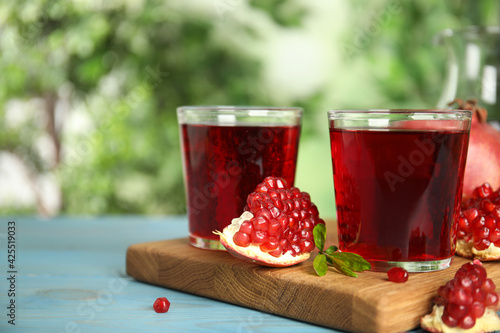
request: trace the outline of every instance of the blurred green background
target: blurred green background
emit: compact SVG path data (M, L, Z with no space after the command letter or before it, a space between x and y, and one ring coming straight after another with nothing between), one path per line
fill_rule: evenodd
M434 37L445 28L455 29L471 25L498 25L498 1L308 0L284 1L246 0L73 0L2 0L0 6L0 214L38 214L47 216L61 214L185 214L185 206L176 111L176 106L197 104L301 106L305 109L296 183L302 190L310 192L324 218L335 217L334 198L326 110L343 108L418 108L435 107L444 85L446 57L443 49L433 43Z

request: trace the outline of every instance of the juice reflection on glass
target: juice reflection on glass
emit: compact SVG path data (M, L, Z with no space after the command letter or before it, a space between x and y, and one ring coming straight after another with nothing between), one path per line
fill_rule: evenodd
M217 236L213 234L214 230L221 230L230 223L233 218L240 216L245 207L247 197L266 176L278 176L284 178L289 185L294 183L301 124L302 109L298 108L240 107L212 106L178 107L178 118L180 126L184 176L186 189L190 239L191 244L197 247L211 249L222 249Z
M469 111L409 110L375 110L371 111L329 111L331 149L338 222L339 248L344 251L358 253L371 263L374 270L384 271L396 266L404 267L409 271L432 271L448 267L454 254L459 207L462 195L463 177L467 152L471 116Z

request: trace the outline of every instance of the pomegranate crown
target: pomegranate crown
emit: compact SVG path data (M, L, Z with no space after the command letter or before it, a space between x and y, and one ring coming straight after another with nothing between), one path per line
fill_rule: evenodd
M458 98L457 98L447 104L449 105L448 106L461 110L469 110L473 112L473 114L476 114L479 121L482 122L486 122L487 118L487 110L479 105L477 99L471 99L465 100Z

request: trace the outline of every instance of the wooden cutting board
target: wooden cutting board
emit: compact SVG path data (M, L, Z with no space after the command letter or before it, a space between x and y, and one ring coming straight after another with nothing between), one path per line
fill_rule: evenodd
M386 333L410 330L418 326L420 318L431 311L432 301L436 294L437 288L451 278L459 267L468 260L456 256L451 268L441 271L429 273L411 273L407 283L400 284L389 282L385 273L373 272L362 272L357 279L342 275L331 269L324 277L317 277L312 266L313 255L308 261L292 267L282 268L267 268L244 262L231 256L227 252L203 250L190 246L187 238L153 242L132 245L127 249L126 262L127 274L137 280L287 317L332 328L355 332L382 332ZM500 287L500 263L483 263L490 277Z

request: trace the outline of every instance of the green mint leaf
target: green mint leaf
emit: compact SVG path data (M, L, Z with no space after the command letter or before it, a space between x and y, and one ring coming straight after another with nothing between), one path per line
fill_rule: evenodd
M344 266L342 266L341 268L340 266L340 271L344 274L351 277L358 277L358 275L354 272L348 268Z
M346 267L350 270L359 272L371 269L370 263L363 259L360 255L348 252L336 252L329 255L338 260L341 260L343 263L342 267Z
M325 252L327 254L331 255L331 254L336 252L339 249L335 246L333 245L331 246L323 252Z
M348 252L338 252L338 248L333 245L324 250L326 239L326 226L323 224L317 224L313 230L314 242L320 253L315 258L313 262L313 266L318 276L324 276L327 272L329 264L341 273L351 277L355 277L359 276L354 272L359 272L371 269L371 265L359 255Z
M314 241L316 246L320 252L323 252L326 240L326 226L323 224L318 224L314 227L313 231Z
M328 255L326 255L327 261L327 262L331 263L332 266L341 273L351 277L357 277L358 275L351 270L346 266L344 261L335 258Z
M328 268L325 255L324 254L320 254L316 256L313 262L313 266L318 276L324 276L327 272Z

